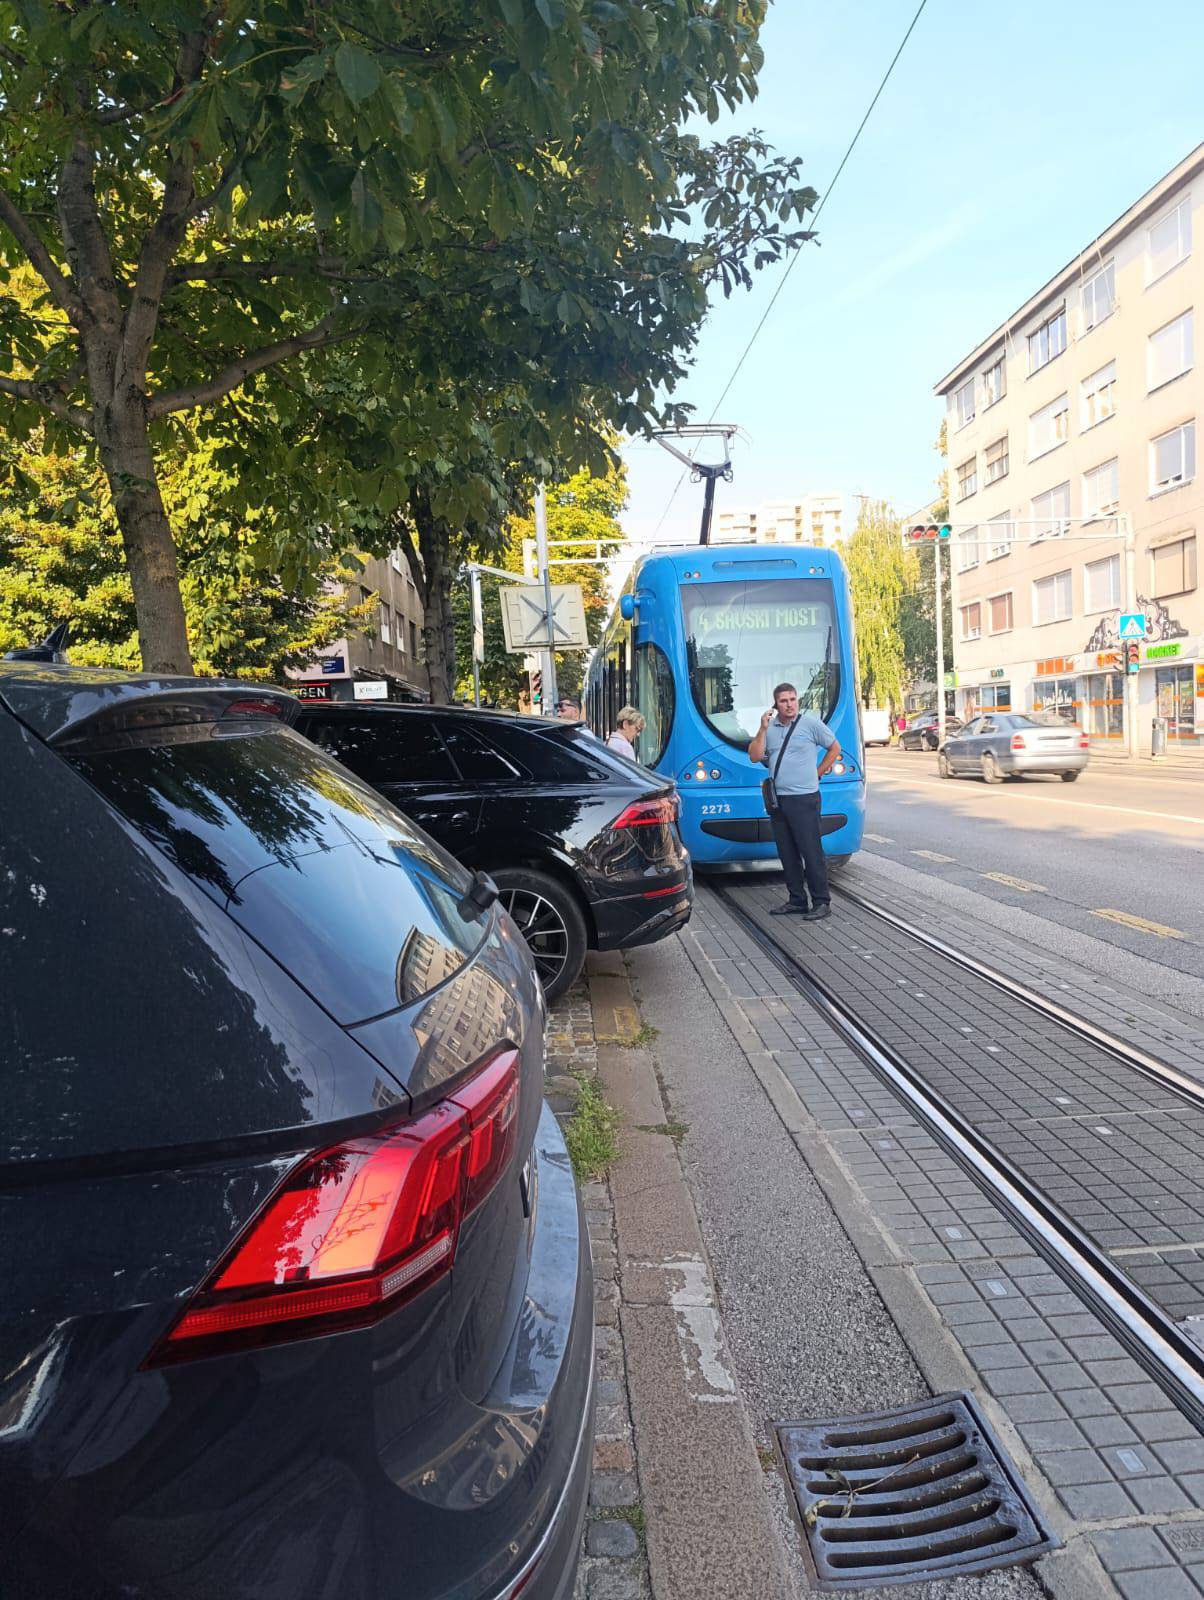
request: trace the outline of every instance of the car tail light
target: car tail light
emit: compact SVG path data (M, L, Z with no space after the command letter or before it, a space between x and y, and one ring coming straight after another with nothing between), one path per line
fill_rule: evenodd
M461 1223L492 1191L513 1156L518 1129L519 1056L512 1048L494 1055L456 1094L413 1121L322 1150L294 1167L147 1359L147 1366L300 1338L374 1321L444 1274L452 1266Z
M1078 741L1079 748L1088 750L1090 743L1089 737L1085 734L1080 734Z
M626 807L611 826L617 829L670 824L676 820L679 812L679 798L674 794L653 797L634 802Z
M1011 737L1011 751L1020 751L1027 748L1024 735L1017 733Z

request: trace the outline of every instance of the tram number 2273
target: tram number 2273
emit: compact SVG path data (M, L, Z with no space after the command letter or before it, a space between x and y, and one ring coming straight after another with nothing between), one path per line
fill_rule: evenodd
M731 807L730 803L707 803L702 805L700 813L704 816L731 815Z

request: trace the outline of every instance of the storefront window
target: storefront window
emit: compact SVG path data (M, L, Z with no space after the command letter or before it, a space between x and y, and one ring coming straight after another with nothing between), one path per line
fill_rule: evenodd
M985 710L1011 711L1011 691L1009 683L994 683L982 687L977 691L979 708Z
M1081 706L1077 691L1077 680L1073 678L1037 679L1033 691L1033 711L1045 711L1057 713L1069 721L1078 721Z
M1188 664L1156 669L1157 715L1167 721L1168 735L1171 739L1192 740L1196 739L1194 667Z
M1100 673L1088 676L1086 680L1086 695L1088 711L1087 730L1092 737L1103 739L1120 739L1123 735L1123 712L1124 682L1123 675L1116 673Z

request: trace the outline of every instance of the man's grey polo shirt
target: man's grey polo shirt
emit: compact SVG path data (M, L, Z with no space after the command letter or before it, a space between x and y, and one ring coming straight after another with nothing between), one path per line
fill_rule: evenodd
M777 774L776 785L778 792L785 795L799 795L818 793L818 749L828 749L836 742L835 737L819 717L809 712L801 712L794 732L787 747ZM763 761L773 775L778 752L791 725L774 718L767 727Z

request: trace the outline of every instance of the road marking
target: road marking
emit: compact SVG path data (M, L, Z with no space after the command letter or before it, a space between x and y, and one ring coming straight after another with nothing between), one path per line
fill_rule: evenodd
M955 858L936 852L924 849L915 849L910 851L911 854L937 863L948 864L953 862Z
M983 877L1023 892L1048 892L1045 887L1005 873L992 871L979 874Z
M723 1331L712 1293L708 1268L699 1256L680 1254L660 1262L649 1261L633 1262L634 1266L661 1271L677 1280L670 1290L670 1301L675 1313L681 1360L689 1394L693 1400L712 1404L735 1403L737 1397L735 1381L728 1364Z
M1046 803L1063 806L1144 817L1156 820L1169 820L1204 827L1204 817L1194 817L1183 814L1167 813L1134 807L1119 806L1080 801L1045 794ZM948 787L938 779L921 780L929 786L940 789L948 794ZM1012 799L1012 792L1005 791L994 795L996 799ZM966 790L965 793L986 793L986 790Z
M868 832L864 832L863 838L871 842L882 844L890 844L894 842L891 838L876 833Z
M1124 911L1112 909L1093 909L1091 914L1161 938L1181 939L1187 936L1180 931Z

